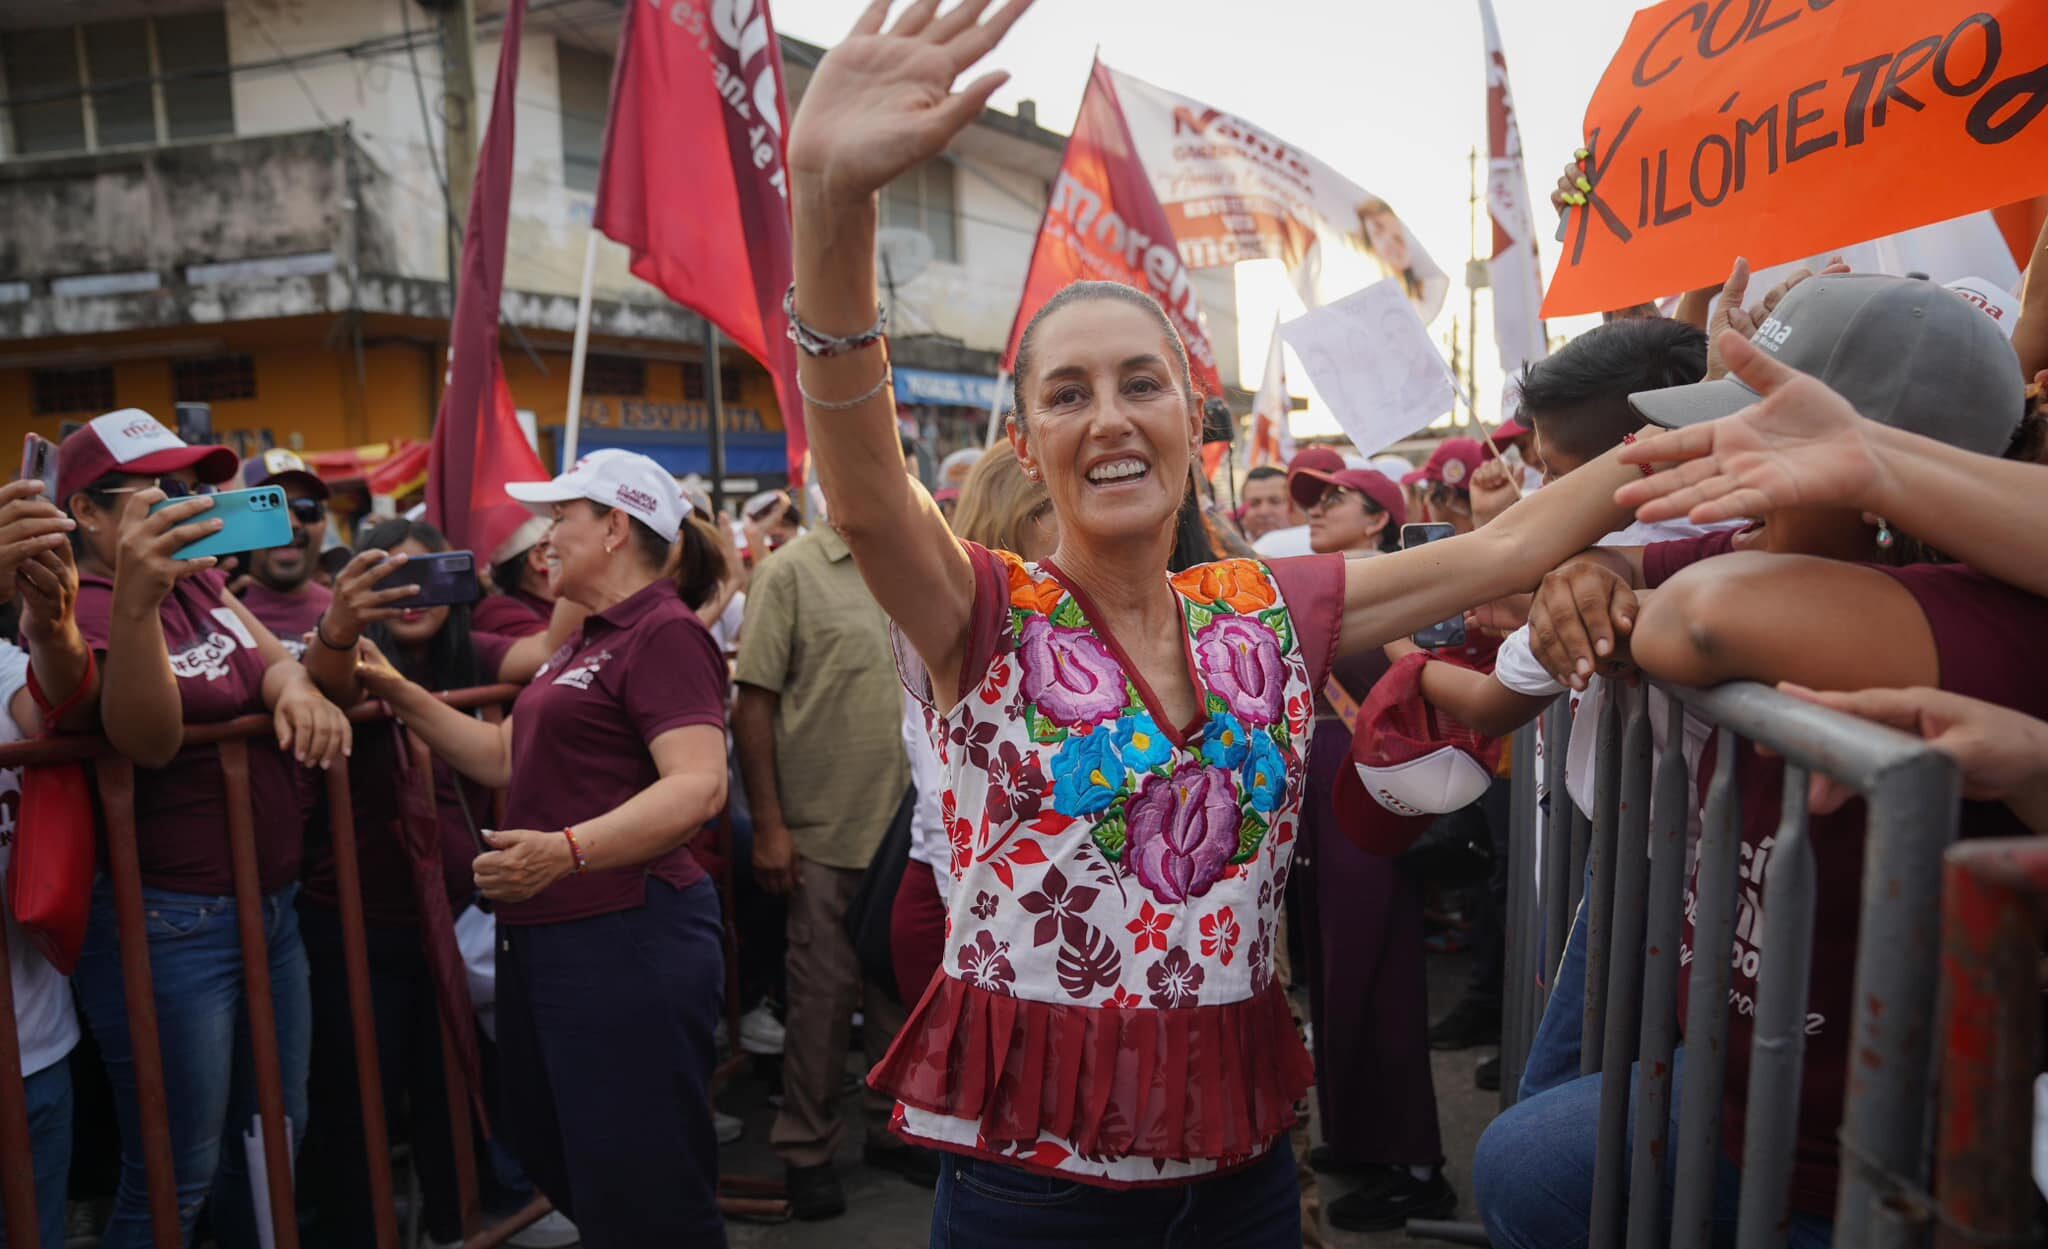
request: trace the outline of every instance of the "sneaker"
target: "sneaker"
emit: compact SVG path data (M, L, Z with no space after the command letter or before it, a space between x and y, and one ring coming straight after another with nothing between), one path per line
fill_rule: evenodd
M1460 1050L1499 1043L1501 1032L1501 1012L1497 1003L1491 1004L1464 997L1446 1016L1431 1027L1428 1036L1430 1048L1440 1050Z
M539 1220L509 1237L505 1243L518 1249L566 1249L580 1243L580 1232L572 1222L558 1211L551 1211Z
M745 1129L744 1120L714 1109L714 1123L717 1142L722 1146L732 1144L738 1141L744 1136Z
M1498 1092L1501 1086L1501 1061L1498 1054L1481 1061L1476 1067L1474 1073L1474 1086L1481 1091Z
M744 1052L760 1055L781 1055L784 1051L786 1036L784 1026L765 1000L741 1017L739 1028L739 1047Z
M940 1160L937 1152L929 1149L909 1146L883 1146L871 1144L863 1148L863 1161L865 1165L894 1173L910 1183L929 1189L936 1187L940 1171Z
M838 1217L846 1212L846 1198L831 1164L807 1167L788 1167L786 1171L787 1191L794 1218L805 1221L816 1221Z
M1390 1168L1392 1182L1376 1191L1361 1190L1345 1194L1325 1207L1330 1224L1345 1230L1363 1232L1386 1231L1402 1228L1410 1219L1443 1219L1454 1213L1458 1197L1439 1171L1427 1180L1417 1180L1403 1168Z

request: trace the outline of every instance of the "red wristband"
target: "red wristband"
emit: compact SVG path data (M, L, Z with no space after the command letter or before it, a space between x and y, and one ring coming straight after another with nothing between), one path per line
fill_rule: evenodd
M566 827L561 831L568 843L574 863L573 875L580 875L586 872L588 865L584 854L575 836L573 827Z
M1651 465L1645 463L1637 466L1645 477L1654 475L1655 471ZM1637 435L1633 433L1624 434L1622 441L1623 445L1633 445L1637 440Z

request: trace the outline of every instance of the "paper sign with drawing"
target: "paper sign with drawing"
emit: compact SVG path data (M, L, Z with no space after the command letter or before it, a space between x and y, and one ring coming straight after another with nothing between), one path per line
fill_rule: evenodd
M1300 358L1315 387L1360 453L1369 456L1416 432L1451 409L1455 396L1452 375L1399 282L1390 278L1285 324L1281 333Z

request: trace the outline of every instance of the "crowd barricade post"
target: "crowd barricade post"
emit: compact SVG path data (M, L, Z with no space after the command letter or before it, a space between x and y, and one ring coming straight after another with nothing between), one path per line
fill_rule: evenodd
M0 769L74 760L94 763L107 849L102 867L111 884L118 926L153 1238L159 1249L179 1249L181 1233L167 1099L143 901L135 815L133 766L100 737L79 736L0 745ZM224 778L226 826L233 872L274 1243L280 1249L297 1249L298 1226L258 868L246 742L274 731L271 716L252 715L225 722L186 726L186 745L217 744ZM378 1225L378 1249L396 1249L397 1237L382 1086L376 1053L357 842L346 759L330 768L327 781L348 990L371 1198ZM33 1177L15 1017L10 1009L0 1020L0 1194L6 1195L9 1243L37 1244ZM446 1047L452 1042L442 1025L457 1146L457 1167L466 1249L489 1249L550 1212L544 1197L486 1232L480 1228L477 1176L468 1133L470 1091ZM517 696L517 687L499 684L442 695L459 710L484 709L487 719ZM348 712L358 723L389 718L383 704L365 703ZM4 934L0 934L0 992L11 999ZM243 1124L228 1124L229 1148L238 1147ZM420 773L431 783L431 757Z
M1502 1110L1513 1104L1550 981L1540 968L1543 954L1526 941L1509 945L1504 952L1504 994L1502 1030L1500 1103ZM1530 838L1510 838L1506 846L1496 848L1496 853L1505 853L1509 861L1507 925L1511 931L1529 931L1539 920L1533 849ZM1514 763L1511 775L1510 829L1533 828L1535 818L1536 786L1532 761L1536 740L1536 726L1526 725L1516 732L1511 746Z
M1951 849L1961 804L1954 764L1921 740L1748 683L1701 690L1671 686L1661 745L1652 745L1647 686L1615 682L1596 722L1577 727L1597 734L1591 821L1562 793L1560 702L1545 713L1546 764L1539 779L1532 753L1516 752L1517 787L1545 781L1546 828L1572 829L1562 884L1546 840L1540 867L1530 846L1536 798L1514 804L1510 863L1543 882L1533 905L1513 908L1507 959L1511 974L1538 973L1511 1001L1502 1054L1504 1082L1524 1069L1533 1032L1515 1017L1515 1002L1542 1004L1587 873L1588 948L1582 1071L1603 1073L1590 1244L1703 1249L1710 1238L1729 1032L1730 951L1736 932L1764 926L1750 1068L1737 1244L1751 1249L1785 1244L1804 1058L1817 877L1806 802L1809 777L1824 774L1867 799L1869 809L1834 1242L1862 1246L1950 1245L2010 1243L2031 1233L2034 1202L2028 1170L2041 925L2048 912L2048 849L2038 842L1980 843ZM1784 799L1760 907L1744 893L1739 751L1747 741L1785 758ZM1715 760L1697 846L1687 849L1685 811L1691 804L1682 719L1687 712L1716 727ZM1936 1025L1944 1042L1939 1128L1940 1204L1929 1198ZM1669 1118L1674 1051L1684 1043L1684 1079L1674 1137ZM1416 1223L1410 1232L1457 1240L1471 1229ZM1681 962L1680 935L1690 906L1697 957ZM1690 977L1686 1018L1677 1018L1678 977ZM1669 1229L1661 1220L1665 1178L1674 1183ZM1686 894L1686 865L1696 860L1695 892Z
M2048 893L2048 842L2036 839L1971 842L1949 850L1944 865L1942 969L1942 1094L1937 1133L1937 1191L1941 1206L1935 1249L2026 1243L2036 1234L2031 1162L2036 1065L2042 1039L2039 1009L2040 945Z
M1569 698L1554 699L1543 719L1545 774L1544 793L1555 795L1544 815L1541 854L1540 897L1557 898L1567 893L1571 858L1572 806L1563 799L1573 717ZM1539 954L1546 1001L1567 937L1571 916L1561 908L1549 907L1537 912L1543 918L1543 943Z

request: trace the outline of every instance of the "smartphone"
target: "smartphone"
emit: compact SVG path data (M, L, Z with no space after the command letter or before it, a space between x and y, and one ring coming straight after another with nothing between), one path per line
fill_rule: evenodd
M1465 645L1466 635L1463 613L1413 634L1412 640L1416 646L1431 650ZM1402 549L1414 549L1431 542L1443 540L1454 536L1456 531L1452 524L1440 523L1406 523L1402 528Z
M39 479L44 483L43 499L61 508L65 505L58 497L59 455L58 446L40 434L30 433L24 439L24 449L20 480Z
M474 554L468 550L409 556L406 564L379 579L377 589L391 589L410 584L420 586L419 594L392 604L397 608L465 605L475 603L482 596Z
M291 520L285 494L281 487L272 485L211 495L214 507L185 523L221 520L224 527L216 533L185 546L175 554L178 559L194 559L209 556L223 556L287 546L292 542ZM153 514L186 499L167 499L150 508Z

